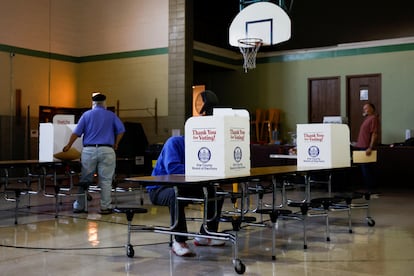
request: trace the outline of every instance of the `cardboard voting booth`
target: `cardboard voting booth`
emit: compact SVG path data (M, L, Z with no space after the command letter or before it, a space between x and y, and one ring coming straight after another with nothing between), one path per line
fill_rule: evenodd
M185 174L191 176L240 176L250 174L250 131L249 114L247 110L240 110L225 108L214 109L212 116L208 116L192 117L187 120L185 126Z
M39 130L39 161L55 161L54 155L61 152L63 148L67 143L71 134L76 126L76 124L66 124L44 123L40 123ZM82 140L80 136L74 143L71 147L77 149L80 153L82 150Z
M320 167L329 168L350 166L351 162L350 154L350 136L349 127L344 124L297 124L297 164L298 168L303 167Z

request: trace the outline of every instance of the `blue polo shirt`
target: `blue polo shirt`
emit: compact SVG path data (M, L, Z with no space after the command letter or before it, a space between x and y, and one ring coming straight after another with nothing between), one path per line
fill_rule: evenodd
M152 172L152 176L164 175L177 174L185 174L185 151L184 136L174 136L167 139L157 160L156 165ZM147 190L157 189L160 186L154 185L152 186L146 186Z
M97 106L92 109L85 112L81 117L78 123L73 132L79 137L83 135L83 144L103 144L114 145L116 135L125 132L125 128L122 122L117 115L113 112L101 106Z

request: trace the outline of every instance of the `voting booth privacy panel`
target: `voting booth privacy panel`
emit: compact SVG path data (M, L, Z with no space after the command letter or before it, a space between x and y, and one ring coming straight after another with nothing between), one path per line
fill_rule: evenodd
M39 128L39 161L56 161L57 159L54 155L61 153L63 148L67 143L73 131L76 126L73 115L55 115L53 119L53 123L40 123ZM72 149L76 149L79 153L82 151L82 139L78 138L72 146Z
M192 117L187 120L185 126L185 174L191 176L241 176L250 174L250 131L249 114L247 110L241 110L226 108L214 109L212 116L208 116Z
M326 168L333 167L348 167L351 165L350 140L350 134L349 127L344 124L297 124L297 164L298 168L305 167L322 167Z

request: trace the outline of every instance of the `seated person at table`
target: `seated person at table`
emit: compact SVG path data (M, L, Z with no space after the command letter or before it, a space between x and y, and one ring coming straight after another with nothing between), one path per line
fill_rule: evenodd
M183 136L175 136L169 138L164 145L152 174L153 176L175 174L185 174L185 149ZM174 188L166 186L147 186L147 190L151 201L154 205L169 206L171 218L171 225L175 220L175 195ZM195 255L186 243L188 237L179 235L175 235L171 250L178 256L193 256ZM217 218L207 223L207 227L208 231L217 232L221 210L223 203L223 198L217 201L217 211L213 200L208 206L208 219L213 217L217 213ZM205 90L202 94L204 105L202 109L205 115L212 115L213 108L217 103L217 98L213 92ZM187 229L185 213L184 209L189 202L184 201L179 201L178 212L178 222L172 231L182 232L186 233ZM186 186L178 189L178 195L185 197L204 198L202 187L196 187ZM194 244L198 246L220 246L224 245L224 241L204 238L195 237ZM208 187L208 196L214 197L215 195L213 187ZM206 232L203 226L201 226L200 233L202 234Z

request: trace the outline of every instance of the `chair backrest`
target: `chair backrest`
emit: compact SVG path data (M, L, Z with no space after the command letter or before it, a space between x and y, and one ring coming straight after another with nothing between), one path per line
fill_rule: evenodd
M266 110L261 108L257 108L255 112L255 122L264 122L266 119Z
M272 123L277 125L278 123L279 125L280 115L280 110L275 108L270 108L268 111L268 121Z

